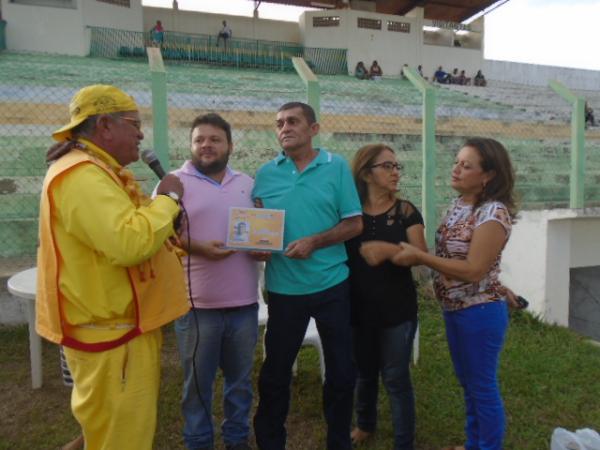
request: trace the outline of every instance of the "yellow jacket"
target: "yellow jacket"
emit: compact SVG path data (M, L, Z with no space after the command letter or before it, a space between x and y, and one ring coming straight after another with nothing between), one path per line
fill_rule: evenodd
M45 178L41 194L36 307L36 329L39 334L53 342L88 351L101 351L116 347L140 334L157 328L186 313L189 309L182 265L175 253L163 243L173 232L172 223L179 210L175 202L165 196L159 196L144 207L139 197L116 173L122 169L112 157L90 142L82 139L87 151L75 149L51 165Z

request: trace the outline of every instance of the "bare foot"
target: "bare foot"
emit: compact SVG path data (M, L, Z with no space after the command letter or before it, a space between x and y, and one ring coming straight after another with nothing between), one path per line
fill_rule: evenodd
M366 440L370 437L371 437L372 433L360 429L360 428L357 427L352 430L351 435L351 439L353 444L355 445L363 443Z
M74 450L83 449L84 445L84 440L83 435L79 435L79 436L70 442L64 445L61 449L62 450Z

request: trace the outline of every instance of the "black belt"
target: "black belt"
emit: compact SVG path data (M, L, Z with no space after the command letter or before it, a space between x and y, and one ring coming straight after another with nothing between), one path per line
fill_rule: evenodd
M216 308L192 308L195 310L204 310L217 312L224 313L230 313L239 311L246 308L253 307L257 304L256 303L252 303L252 304L234 307Z

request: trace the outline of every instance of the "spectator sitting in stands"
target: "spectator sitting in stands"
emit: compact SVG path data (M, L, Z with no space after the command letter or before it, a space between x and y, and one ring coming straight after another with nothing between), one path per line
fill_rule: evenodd
M481 71L482 70L478 70L474 78L473 82L474 86L478 86L485 87L487 83L485 78Z
M470 77L466 77L465 72L465 70L461 70L459 75L457 78L457 84L464 85L470 85L471 83L471 79Z
M377 80L382 78L381 77L383 76L383 72L381 68L378 64L376 60L374 60L370 68L369 74L371 79Z
M227 49L227 44L232 35L232 31L225 20L222 21L223 28L219 31L217 39L217 48L219 45L219 43L222 38L224 42L224 48Z
M585 104L585 125L587 129L588 123L592 126L595 126L595 121L594 114L593 110L586 101Z
M164 40L164 29L160 20L157 20L155 25L154 26L150 31L151 38L152 40L152 44L157 47L161 47Z
M364 64L362 61L359 61L356 66L354 73L355 77L361 80L368 79L370 78L369 73Z
M402 68L401 67L401 71L400 74L402 79L406 80L408 79L405 74L404 71L405 68L408 68L408 64L404 64Z
M458 69L456 68L454 68L452 72L449 76L449 83L452 84L460 84L459 82L459 78Z
M433 81L436 81L441 84L448 84L450 81L450 74L449 74L444 71L443 70L442 66L439 66L437 70L434 74L433 77Z

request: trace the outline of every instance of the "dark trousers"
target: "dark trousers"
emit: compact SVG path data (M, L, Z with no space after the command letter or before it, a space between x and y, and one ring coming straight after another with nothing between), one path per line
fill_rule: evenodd
M262 450L285 450L286 436L285 422L289 408L292 367L302 343L310 317L314 317L323 347L326 372L323 388L323 408L327 426L327 449L334 450L351 449L350 431L353 403L353 393L356 375L352 357L352 336L350 322L349 283L346 281L323 291L307 295L283 295L269 292L268 310L269 314L265 339L266 358L261 369L258 384L259 402L254 421L255 434L258 447Z
M358 327L354 329L354 351L358 372L356 391L356 418L357 426L363 431L374 432L376 427L378 406L379 378L380 374L389 398L394 435L394 450L414 450L415 422L415 405L414 394L410 374L410 360L414 338L417 326L417 320L410 320L395 326L382 328L372 326Z

